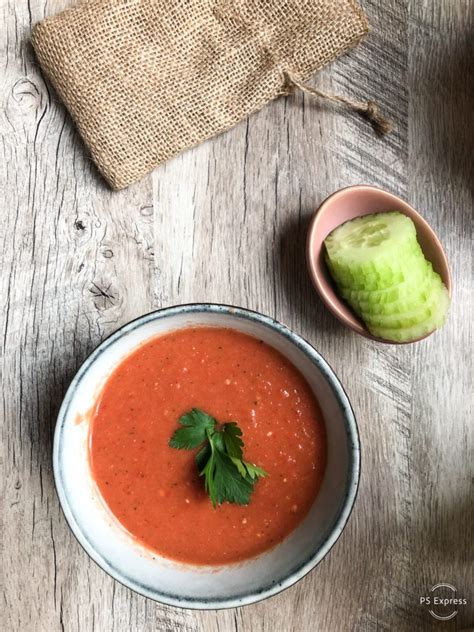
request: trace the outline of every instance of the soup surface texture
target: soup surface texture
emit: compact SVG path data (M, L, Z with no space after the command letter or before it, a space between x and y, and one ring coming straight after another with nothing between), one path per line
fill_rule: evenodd
M90 460L94 478L107 505L123 526L146 547L166 557L193 564L216 565L240 561L257 555L284 539L304 518L319 490L325 469L326 444L324 423L317 401L300 372L276 350L257 339L231 329L200 327L180 330L154 338L130 354L114 371L104 386L91 421L90 440ZM248 506L225 503L214 509L198 474L195 461L196 450L178 450L167 446L181 416L193 408L200 408L215 417L219 422L236 421L243 432L244 458L266 469L268 477L258 480Z

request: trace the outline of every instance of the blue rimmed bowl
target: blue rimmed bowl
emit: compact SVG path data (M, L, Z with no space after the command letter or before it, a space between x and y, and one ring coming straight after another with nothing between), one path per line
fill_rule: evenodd
M129 323L110 336L87 358L70 385L60 410L54 437L53 464L56 485L61 505L69 525L79 542L94 561L115 579L144 596L169 605L201 609L216 609L246 605L276 594L294 584L316 566L332 548L345 526L356 498L360 471L360 447L356 422L348 398L333 371L317 351L301 337L273 319L250 310L218 304L191 304L167 308L143 316ZM287 357L304 376L319 401L325 422L327 438L327 465L321 489L304 521L282 542L262 555L241 563L222 566L194 566L163 558L141 546L121 526L105 505L92 478L88 458L89 414L104 383L116 366L139 345L155 336L191 326L212 326L230 328L261 339Z

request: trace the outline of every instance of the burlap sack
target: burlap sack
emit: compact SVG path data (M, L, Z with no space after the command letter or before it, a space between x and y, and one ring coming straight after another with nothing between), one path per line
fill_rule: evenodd
M317 70L360 41L367 31L366 17L353 0L91 0L44 21L35 27L32 40L40 64L69 110L100 171L113 188L120 189L137 180L156 166L182 151L230 127L275 97L288 91L290 77L303 82Z

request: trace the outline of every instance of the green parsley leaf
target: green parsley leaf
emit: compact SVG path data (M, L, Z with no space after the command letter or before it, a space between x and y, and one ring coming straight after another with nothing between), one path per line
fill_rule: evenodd
M242 477L239 471L229 457L219 451L215 451L214 456L216 467L215 467L213 484L216 491L216 502L221 505L224 501L241 505L246 505L250 502L250 497L253 491L253 483L246 478ZM213 505L215 506L214 500Z
M193 409L181 417L178 422L184 427L175 431L169 443L170 447L178 449L193 449L199 446L208 439L208 435L215 431L216 420L206 413L198 409Z
M242 434L241 430L235 422L229 422L222 425L222 435L227 454L232 458L242 459L243 453L242 447L243 449L244 444L241 438Z
M213 435L212 439L212 443L213 447L223 453L227 452L225 446L224 441L223 434L220 430Z
M212 455L212 451L211 446L208 441L199 451L196 455L195 459L196 459L197 468L200 475L202 474L205 467Z
M266 471L259 467L247 462L244 462L244 465L251 479L254 480L260 477L265 477L269 475Z
M205 477L205 489L208 494L215 509L217 502L217 492L215 484L215 476L216 466L215 455L215 451L211 450L211 453L207 462L200 473L200 475Z
M245 505L249 503L256 481L268 474L261 468L243 460L243 449L242 432L236 422L228 422L222 425L221 429L216 429L217 422L213 417L198 409L193 409L180 418L179 422L183 427L175 431L169 443L171 447L179 449L192 449L201 447L196 456L196 463L199 474L204 477L204 485L214 508L224 502Z
M232 461L237 468L240 474L243 478L246 478L248 474L247 470L244 464L241 459L233 457L230 457Z

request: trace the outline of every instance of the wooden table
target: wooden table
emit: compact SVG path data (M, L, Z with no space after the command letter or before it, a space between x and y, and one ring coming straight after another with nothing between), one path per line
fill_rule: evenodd
M169 162L140 183L120 192L111 192L97 174L67 114L37 69L28 40L31 25L71 4L68 0L6 0L4 39L2 143L2 296L4 300L4 385L5 507L3 562L5 631L201 631L206 632L428 630L472 629L474 623L473 560L473 447L471 382L473 330L471 256L473 109L473 2L466 0L364 0L373 29L366 42L317 76L314 85L350 96L375 98L396 124L397 131L381 142L359 118L327 107L300 94L280 99L228 132ZM51 463L52 436L58 408L70 380L88 353L107 335L132 318L159 307L194 301L226 302L249 307L276 317L310 340L334 368L347 389L358 418L363 450L363 472L357 504L344 534L326 559L297 586L261 604L220 612L195 612L166 607L141 597L112 580L86 556L67 527L54 490ZM371 342L344 329L321 305L307 278L304 255L306 227L317 205L336 188L359 182L377 184L409 200L432 224L446 248L454 280L454 300L450 320L443 330L415 346L387 346ZM449 625L435 621L418 601L436 582L451 582L469 602Z

